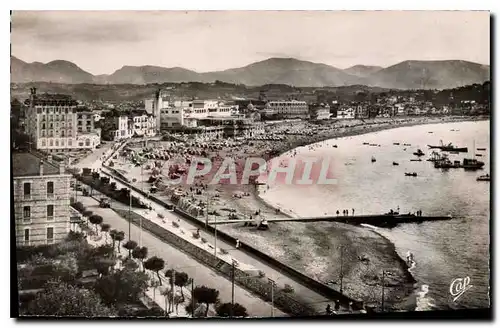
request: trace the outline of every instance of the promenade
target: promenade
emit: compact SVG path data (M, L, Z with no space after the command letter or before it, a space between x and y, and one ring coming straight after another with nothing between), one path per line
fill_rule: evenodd
M164 259L166 269L173 268L177 270L185 272L194 279L195 286L200 285L204 285L219 290L221 302L231 302L231 281L217 274L181 251L167 244L152 234L145 230L141 231L139 227L131 224L131 239L139 243L142 241L142 246L148 247L148 257L157 256ZM94 213L103 217L103 222L111 225L112 229L124 231L126 235L124 242L128 240L129 223L110 208L99 208L98 201L90 197L85 197L79 194L78 199L86 208ZM249 293L249 292L235 284L235 302L244 306L251 317L270 317L272 312L272 306L258 297ZM274 307L274 314L276 317L287 316L283 312ZM157 292L157 300L160 304L164 304L163 296L159 297L159 292Z

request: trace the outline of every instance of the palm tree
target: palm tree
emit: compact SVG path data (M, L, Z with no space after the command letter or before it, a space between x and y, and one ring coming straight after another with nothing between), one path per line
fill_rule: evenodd
M95 225L96 233L97 235L98 233L98 228L97 230L98 225L99 225L103 222L103 218L101 216L97 215L94 214L89 217L89 221L93 224Z
M119 232L115 229L114 229L110 231L109 234L111 238L113 243L112 242L113 249L113 251L115 247L116 237L118 233Z
M137 242L136 242L132 240L128 240L123 246L125 248L129 251L129 256L131 259L132 255L132 250L133 250L138 246Z
M123 231L119 231L119 233L118 231L115 237L116 241L118 241L118 253L122 253L120 251L121 241L123 241L125 237L125 233Z
M162 285L160 276L159 275L159 271L163 269L165 265L165 261L158 257L154 256L150 258L144 263L144 267L149 270L152 271L156 272L160 285L161 286Z
M107 239L109 231L111 227L109 224L107 224L103 223L102 225L101 223L101 231L105 233L105 241L107 245Z
M140 260L142 266L143 272L145 271L144 264L144 259L146 259L148 254L148 250L147 247L136 247L132 252L132 256L135 258Z
M194 289L192 297L193 297L201 303L205 303L206 305L205 314L205 318L208 314L210 304L214 304L218 301L219 291L215 289L213 289L203 285L204 286L198 286Z

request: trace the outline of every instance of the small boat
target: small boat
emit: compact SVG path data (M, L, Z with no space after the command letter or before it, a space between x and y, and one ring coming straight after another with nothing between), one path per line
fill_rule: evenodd
M475 156L480 157L484 156L481 154L476 154Z
M376 162L376 161L375 157L372 157L371 160L372 164L374 162Z
M447 151L464 152L468 152L468 148L466 147L457 147L450 143L446 145L443 144L441 140L441 145L439 146L428 145L429 148L432 149L439 149L443 151Z
M378 144L368 144L371 146L378 146Z
M411 146L411 144L405 143L404 146Z
M410 161L417 162L421 162L422 161L419 157L418 159L410 159Z
M477 148L477 151L484 151L487 149L485 148Z
M463 160L462 167L466 170L473 170L482 169L483 165L484 167L484 162L479 161L476 159L470 159L464 158Z
M434 132L432 131L427 132L430 134L431 134Z
M395 142L395 143L392 144L394 145L400 145L400 143L399 142Z
M392 166L397 166L400 164L396 162L391 163L394 165Z
M491 178L489 174L485 174L487 175L482 175L476 178L478 179L475 180L480 181L490 181Z
M417 150L417 151L412 154L414 155L419 156L423 156L426 154L420 149Z
M337 145L333 145L333 148L338 148L338 146Z
M453 129L449 130L452 131L456 131Z
M408 176L417 177L417 173L415 172L410 173L406 172L405 175L406 176Z
M363 142L363 145L369 145L369 143L367 142Z

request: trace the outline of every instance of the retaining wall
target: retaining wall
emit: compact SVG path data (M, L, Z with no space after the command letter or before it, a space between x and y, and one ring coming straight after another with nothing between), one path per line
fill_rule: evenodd
M252 255L256 258L282 272L286 273L288 276L301 283L318 293L330 299L335 299L345 306L351 302L353 303L352 308L355 310L361 310L363 307L363 302L352 299L345 295L331 288L324 284L313 279L293 268L264 253L248 244L240 241L240 245L239 249ZM213 234L215 229L212 225L207 225L202 221L180 209L175 206L174 211L185 219L203 229ZM230 244L236 244L236 238L233 237L219 230L217 232L218 239L219 238ZM173 205L162 200L154 196L150 195L149 198L155 202L167 208L172 208ZM113 177L136 192L145 196L145 193L138 188L116 177Z

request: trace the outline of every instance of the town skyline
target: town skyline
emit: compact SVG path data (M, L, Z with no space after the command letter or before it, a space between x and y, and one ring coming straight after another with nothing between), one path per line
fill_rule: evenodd
M140 66L181 67L201 73L241 67L270 58L290 58L324 64L343 69L358 65L388 67L407 60L461 60L490 65L490 19L488 11L384 12L357 12L297 11L279 12L275 11L187 12L158 11L152 12L135 12L113 11L106 12L48 11L43 12L13 11L11 19L11 55L28 62L49 62L55 60L66 60L74 63L91 74L110 74L124 66ZM157 49L157 51L129 51L141 49ZM404 25L405 29L401 33L396 27Z

